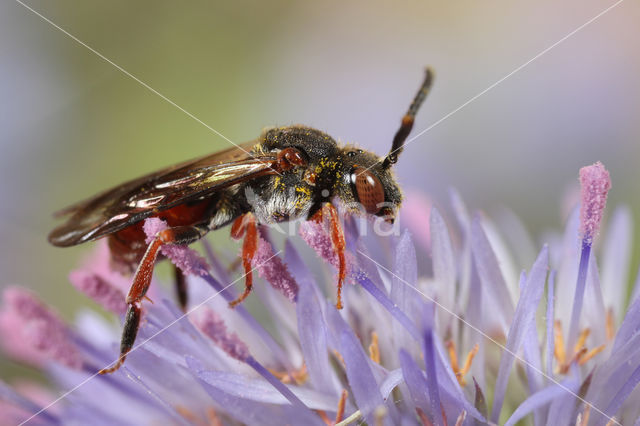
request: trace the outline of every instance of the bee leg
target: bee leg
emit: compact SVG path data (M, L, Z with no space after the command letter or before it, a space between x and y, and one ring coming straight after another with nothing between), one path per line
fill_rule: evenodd
M329 221L328 222L331 240L338 259L338 283L336 307L338 309L342 309L342 290L346 274L346 264L345 251L346 245L344 233L342 228L337 210L334 205L329 202L323 204L321 209L314 213L310 219L322 224L325 219Z
M232 308L245 300L252 290L252 261L257 250L258 242L258 238L257 225L253 213L247 213L235 220L232 226L231 233L232 238L237 239L244 237L242 252L242 262L245 272L245 289L243 294L229 304Z
M188 301L188 290L186 277L182 270L174 265L174 272L176 295L179 305L182 311L186 312Z
M177 227L169 228L159 232L156 237L149 245L135 273L133 282L126 299L128 307L125 317L125 322L121 338L120 355L116 363L111 367L100 370L98 374L105 374L113 372L120 368L124 362L135 341L139 327L142 310L142 301L150 285L156 259L161 247L165 244L172 244L187 245L199 239L207 232L205 228L201 228L193 226L181 226Z

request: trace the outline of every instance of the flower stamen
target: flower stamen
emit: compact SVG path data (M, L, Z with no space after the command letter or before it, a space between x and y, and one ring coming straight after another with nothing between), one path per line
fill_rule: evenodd
M612 308L607 309L606 317L606 321L605 325L606 335L607 340L610 341L615 337L615 326L614 322L615 322Z
M479 349L479 345L477 344L469 351L465 359L464 365L461 369L459 366L458 359L456 351L455 343L450 340L446 342L446 345L450 359L452 369L461 387L465 387L467 383L464 377L469 371L473 360Z
M348 395L348 391L343 389L338 405L336 413L336 416L334 424L336 424L343 420L345 410L346 402Z
M206 412L207 414L207 418L209 422L209 426L222 426L223 424L215 409L213 407L209 407Z
M603 344L591 350L582 357L579 360L578 364L581 366L585 364L594 357L605 349L606 345L604 344Z
M590 334L590 330L591 329L587 328L581 332L574 347L574 353L578 353L581 349L585 347L586 340Z
M377 333L373 330L371 333L371 343L369 346L369 353L370 357L375 363L380 364L380 355L378 337Z
M420 408L416 407L416 411L421 421L423 426L433 426L433 424L429 419L427 416Z
M303 384L307 381L308 377L308 373L307 368L304 362L301 367L291 372L285 371L280 371L268 369L270 373L280 380L282 383L286 384L295 383L299 385Z
M557 319L554 324L554 339L555 343L554 348L554 355L558 362L558 364L555 369L555 372L559 374L565 374L568 372L569 368L574 362L581 366L585 364L605 349L606 344L601 345L590 350L587 349L586 345L586 341L590 333L590 329L586 328L581 331L574 346L573 353L570 359L567 359L567 355L565 351L565 344L563 336L561 322Z
M563 337L562 330L561 322L557 319L554 324L554 354L558 362L558 368L565 364L566 358L564 339Z

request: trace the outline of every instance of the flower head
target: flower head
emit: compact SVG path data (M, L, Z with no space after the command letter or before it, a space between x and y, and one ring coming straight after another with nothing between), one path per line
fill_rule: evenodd
M628 266L619 246L604 243L604 261L602 286L598 274L596 254L588 243L587 266L580 269L576 235L592 238L597 233L608 185L598 164L588 185L590 196L580 231L577 212L568 222L564 238L553 235L530 264L517 263L530 240L523 231L510 236L511 252L503 241L500 223L492 223L484 214L469 215L460 195L452 192L453 219L445 217L434 207L408 228L418 229L428 217L430 234L420 236L425 247L415 247L409 232L383 237L366 232L368 224L347 221L348 277L355 285L344 286L344 309L338 311L334 305L336 256L329 233L319 222L305 222L299 231L309 250L296 237L285 241L284 255L274 249L279 245L262 233L253 267L286 297L275 297L258 282L251 303L228 310L227 302L236 299L228 264L205 243L207 261L185 247L167 246L164 255L184 270L191 270L192 309L185 316L161 287L154 284L156 304L144 304L143 323L136 343L122 369L109 376L95 376L95 372L115 358L119 331L97 314L83 314L73 332L31 295L12 288L7 292L0 319L3 342L18 342L29 350L6 351L18 360L29 361L35 352L40 367L51 376L53 385L72 392L51 407L0 385L0 419L39 421L47 423L110 424L329 424L362 419L369 424L472 424L489 422L512 425L527 417L535 424L570 424L587 421L629 424L640 414L640 396L635 390L640 378L640 296L624 311L624 276L607 272ZM118 280L98 267L91 275L90 265L71 275L76 286L107 307L109 299L120 300ZM631 235L628 222L616 213L607 235ZM166 225L153 219L144 224L150 239ZM577 307L576 290L581 285L585 309ZM584 273L583 286L577 276Z

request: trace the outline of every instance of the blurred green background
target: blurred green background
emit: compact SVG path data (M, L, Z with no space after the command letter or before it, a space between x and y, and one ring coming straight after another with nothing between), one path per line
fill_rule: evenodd
M418 117L414 134L433 124L612 5L614 1L411 1L393 2L359 1L294 2L290 1L183 2L165 1L28 1L28 5L236 143L255 138L264 126L302 123L320 128L342 141L356 142L381 154L386 152L400 119L420 81L425 64L433 65L437 74L433 90ZM166 165L228 147L227 142L20 4L11 0L0 3L0 286L18 284L31 288L70 320L78 306L91 304L68 285L67 274L91 245L68 249L49 247L45 237L55 223L50 213L107 187ZM444 205L448 187L457 187L471 207L491 210L503 205L515 210L533 233L562 226L562 201L568 189L576 185L578 168L601 159L613 176L610 205L629 203L636 218L640 216L640 119L640 49L640 2L626 0L409 144L396 167L402 184L425 192ZM0 363L3 377L15 370L15 364ZM211 236L222 245L228 234L225 229Z

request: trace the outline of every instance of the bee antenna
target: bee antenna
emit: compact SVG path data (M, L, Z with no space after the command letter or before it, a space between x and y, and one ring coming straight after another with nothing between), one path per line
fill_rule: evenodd
M430 67L427 67L425 73L425 77L423 82L415 96L406 114L403 116L400 127L395 134L390 152L383 161L382 166L385 169L396 163L398 156L402 151L404 143L411 131L414 123L415 117L419 109L429 92L432 84L434 73Z

